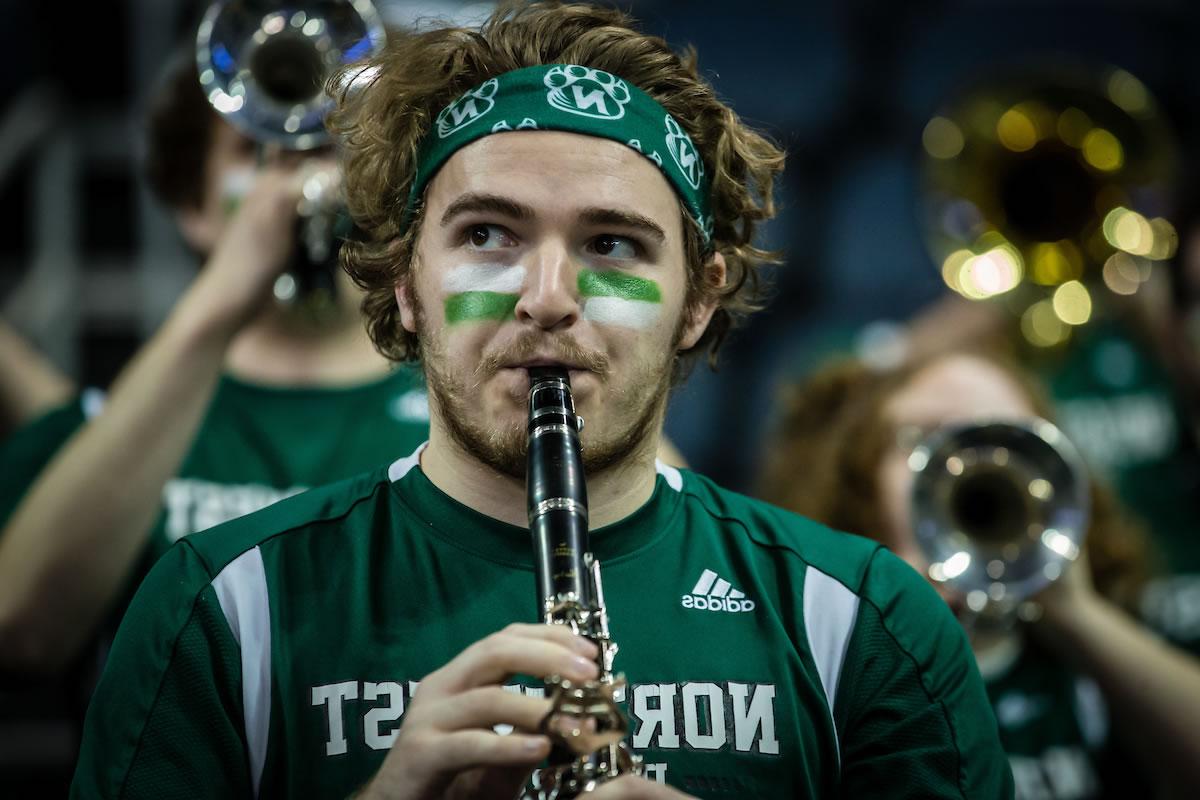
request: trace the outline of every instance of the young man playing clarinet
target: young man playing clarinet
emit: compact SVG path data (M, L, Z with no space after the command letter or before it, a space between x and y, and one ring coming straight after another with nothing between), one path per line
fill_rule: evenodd
M744 126L686 59L615 12L585 6L505 5L478 31L440 29L396 42L359 77L369 85L342 98L333 123L343 139L351 210L370 239L346 250L345 265L368 294L364 306L376 347L395 360L420 360L428 381L432 419L429 443L382 471L312 491L180 543L152 570L125 620L89 714L74 790L78 796L513 798L539 770L533 797L574 796L571 786L546 784L544 765L605 727L599 715L568 725L546 724L552 706L544 687L604 685L629 716L628 764L596 779L593 797L1010 797L1011 778L966 640L945 605L914 571L872 541L845 536L654 461L668 392L691 358L715 351L736 316L754 309L762 253L750 244L755 224L773 214L771 187L784 161L780 150ZM531 378L547 371L565 386L580 418L587 507L550 497L590 527L590 550L601 563L609 632L621 651L611 666L592 637L541 620L546 608L535 584L526 477ZM566 414L552 428L574 434ZM627 681L607 684L609 666Z

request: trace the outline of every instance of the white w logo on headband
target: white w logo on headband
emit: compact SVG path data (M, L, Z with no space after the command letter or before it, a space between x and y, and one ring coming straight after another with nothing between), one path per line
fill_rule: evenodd
M620 119L625 113L625 105L630 101L630 90L622 79L603 71L577 65L553 66L545 75L544 82L548 89L547 102L556 109L577 115L600 119Z
M665 118L665 126L666 130L665 143L667 148L689 185L694 189L699 188L701 180L704 175L704 166L699 154L687 133L681 129L677 122L668 114Z
M487 114L495 105L493 98L497 91L498 81L494 78L467 92L440 112L435 120L439 138L445 138Z

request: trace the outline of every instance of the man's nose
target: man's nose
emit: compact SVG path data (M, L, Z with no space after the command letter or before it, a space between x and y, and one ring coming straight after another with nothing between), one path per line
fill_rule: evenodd
M548 242L536 251L528 281L518 300L515 310L516 319L520 322L530 322L547 331L568 328L580 319L579 296L577 282L578 268L566 246L557 242Z

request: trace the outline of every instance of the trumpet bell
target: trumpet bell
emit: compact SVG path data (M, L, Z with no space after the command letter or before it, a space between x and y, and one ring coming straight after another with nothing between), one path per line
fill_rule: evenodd
M1084 465L1074 447L1056 427L1043 419L1018 423L991 422L941 427L912 450L908 464L915 474L912 490L914 533L929 565L931 579L962 591L971 611L1009 611L1055 580L1079 556L1088 525L1089 493Z
M222 0L209 7L197 32L196 56L202 89L214 108L243 133L256 141L276 144L286 150L310 150L332 141L323 124L331 103L324 93L325 81L340 67L381 50L386 35L380 16L369 0L308 0L299 3L276 0Z

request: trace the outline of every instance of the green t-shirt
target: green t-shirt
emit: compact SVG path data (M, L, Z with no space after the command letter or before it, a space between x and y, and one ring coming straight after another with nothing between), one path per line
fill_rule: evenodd
M1061 359L1042 362L1038 368L1054 396L1061 426L1097 474L1113 485L1123 503L1146 524L1157 557L1154 566L1165 573L1150 582L1143 596L1141 618L1172 640L1200 655L1200 453L1181 420L1168 376L1153 353L1114 321L1102 320L1078 330L1077 340Z
M1043 650L1029 643L1005 665L985 672L986 687L998 724L1002 744L1009 755L1018 800L1113 800L1144 794L1148 785L1143 772L1112 736L1107 708L1098 686L1089 679L1073 673Z
M1200 486L1200 459L1188 443L1188 438L1178 414L1169 377L1152 353L1115 323L1102 320L1077 332L1078 340L1062 359L1044 361L1038 368L1054 396L1060 424L1096 473L1114 486L1123 502L1149 525L1168 567L1174 572L1200 572L1200 538L1196 534L1198 505L1195 492Z
M0 529L4 526L25 494L54 455L84 423L88 417L98 412L104 401L103 391L88 388L81 395L45 412L16 430L0 442Z
M163 510L150 545L156 559L181 537L234 519L311 487L331 483L391 462L397 452L407 452L428 438L429 420L427 393L419 370L402 366L384 379L345 388L273 388L250 384L224 376L195 440L176 477L167 482L163 494Z
M368 781L384 759L419 681L472 643L511 622L537 619L529 531L498 522L454 501L429 483L414 454L384 469L300 495L179 543L152 569L125 618L89 712L72 794L79 797L344 797ZM1012 781L985 692L962 630L938 596L916 573L875 542L834 532L777 508L718 488L700 476L660 465L654 496L632 516L592 533L592 547L601 562L613 635L621 649L615 666L631 683L622 699L632 718L631 745L644 758L648 776L702 797L1012 797Z
M429 437L427 394L419 370L402 367L382 379L349 387L273 388L248 383L224 375L178 473L163 488L163 508L147 545L147 562L135 580L179 538L256 510L312 486L333 482L392 461L396 452L406 452ZM100 412L103 398L92 390L17 431L0 449L5 472L0 483L0 524L4 523L43 468L88 418Z

